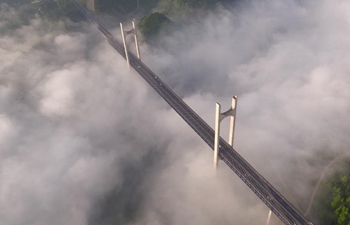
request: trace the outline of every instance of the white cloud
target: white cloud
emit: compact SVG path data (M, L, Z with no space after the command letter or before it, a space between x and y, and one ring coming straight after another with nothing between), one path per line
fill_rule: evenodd
M15 28L10 35L4 33L0 35L0 81L0 142L1 146L0 221L4 224L101 224L118 223L141 224L233 224L251 224L257 221L265 222L268 210L240 180L221 162L217 175L212 168L212 153L190 128L163 102L134 71L128 72L124 60L89 26L82 24L80 30L65 30L63 24L49 24L35 20L28 25ZM263 174L289 197L295 197L303 207L311 191L309 183L316 180L326 162L323 154L333 155L346 151L349 145L349 66L349 3L341 0L325 1L301 3L293 1L252 1L244 3L239 9L221 9L200 21L194 22L169 37L163 37L159 42L161 47L141 46L143 60L180 94L209 124L213 125L215 101L222 103L224 109L229 106L232 95L239 95L235 144L235 148ZM226 137L227 125L224 120L222 136ZM0 22L6 24L8 16ZM2 5L2 13L7 6Z

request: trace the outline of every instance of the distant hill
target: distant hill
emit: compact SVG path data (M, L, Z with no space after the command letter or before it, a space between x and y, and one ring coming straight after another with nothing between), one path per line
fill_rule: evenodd
M148 11L157 6L160 0L95 0L95 7L96 11L104 13L113 14L118 14L127 15L137 10L141 10Z
M168 25L171 23L170 19L163 14L158 12L154 13L153 13L141 19L141 20L138 25L139 26L139 30L141 31L146 39L150 38L153 36L158 34L163 27L164 26Z
M96 13L113 15L119 18L127 18L137 15L137 18L142 18L139 24L140 31L144 34L145 40L156 35L165 27L164 24L170 24L171 22L170 18L180 15L185 17L190 16L195 12L199 10L204 11L214 9L217 3L231 3L239 0L94 0L94 8ZM67 18L67 17L74 21L77 21L85 19L79 11L74 6L71 0L0 0L2 2L19 9L24 20L28 20L34 17L40 17L46 20L57 20ZM88 0L80 0L83 4L87 5ZM89 4L91 9L91 0L90 0Z

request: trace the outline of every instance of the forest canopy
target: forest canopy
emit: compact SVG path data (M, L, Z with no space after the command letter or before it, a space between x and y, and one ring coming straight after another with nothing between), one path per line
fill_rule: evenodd
M319 225L350 225L350 160L348 160L343 170L337 172L330 178L324 182L323 186L320 191L318 199L315 205L315 212L316 216L319 220Z

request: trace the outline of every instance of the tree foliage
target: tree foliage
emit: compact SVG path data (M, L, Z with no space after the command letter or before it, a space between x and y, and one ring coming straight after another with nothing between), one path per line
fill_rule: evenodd
M185 9L208 9L212 8L218 3L234 3L239 1L241 0L160 0L160 8L166 12L173 13L178 13L184 10Z
M50 20L55 20L59 19L62 15L62 12L61 12L57 3L58 2L56 2L52 0L44 0L46 1L41 1L39 4L40 6L38 10L38 15L42 18Z
M211 5L216 3L220 0L177 0L177 4L180 5L184 5L192 7L201 7Z
M152 8L157 4L159 0L95 0L95 9L100 12L106 13L115 14L127 15L135 11L138 7L139 6L143 9L147 9Z
M39 7L38 12L37 12L40 17L44 19L52 20L56 20L67 17L74 21L77 20L83 19L83 17L79 10L76 9L73 4L71 0L42 0L37 4Z
M140 30L146 38L149 38L153 36L158 34L162 27L168 24L170 24L170 20L163 14L158 12L154 13L153 13L145 17L139 22L138 26Z
M340 176L333 184L333 191L332 195L333 199L331 203L331 206L337 218L337 224L340 225L350 225L350 216L349 212L350 208L350 179L349 175L347 176L343 175L345 176Z
M86 18L81 14L81 13L74 5L72 1L73 0L56 0L57 3L59 7L60 13L61 11L61 16L64 16L69 18L74 21L74 20L78 20Z
M137 9L137 0L113 0L115 1L108 0L110 1L102 0L95 0L95 9L98 11L109 13L128 13L132 12L136 7Z
M347 171L338 172L324 184L323 189L319 197L317 204L317 216L319 219L320 225L350 225L350 163L347 163Z

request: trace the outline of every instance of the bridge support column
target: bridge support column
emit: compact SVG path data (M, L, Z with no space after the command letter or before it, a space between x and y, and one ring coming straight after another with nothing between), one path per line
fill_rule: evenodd
M268 216L266 225L270 225L269 224L271 218L272 212L270 209Z
M137 30L135 22L135 20L132 20L132 29L128 31L126 31L123 29L123 25L121 22L120 25L121 31L125 53L127 64L127 65L130 70L130 64L128 52L126 43L126 39L127 35L132 34L134 35L134 37L136 48L136 52L137 58L141 60L139 45L138 40L137 34Z
M221 109L221 105L218 103L216 103L216 107L215 124L215 131L214 148L214 168L217 169L218 164L219 150L219 146L220 128L220 121Z
M121 22L120 25L121 31L123 42L125 53L126 60L128 69L130 69L130 65L128 53L126 42L126 36L124 32L123 25Z
M229 109L230 113L230 118L231 116L230 123L230 130L229 139L229 143L233 148L234 135L235 127L236 113L237 101L237 97L235 94L232 99L231 109Z
M235 125L236 115L237 101L237 97L236 95L232 97L232 101L230 109L223 113L221 113L221 105L218 103L216 103L215 127L214 148L214 168L217 169L218 164L220 147L219 143L220 137L220 122L224 119L229 116L231 117L230 124L229 143L233 148L234 135Z
M135 42L136 47L136 51L138 59L142 60L141 59L140 53L138 40L137 33L137 29L135 24L135 20L133 18L132 23L133 31Z

